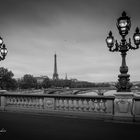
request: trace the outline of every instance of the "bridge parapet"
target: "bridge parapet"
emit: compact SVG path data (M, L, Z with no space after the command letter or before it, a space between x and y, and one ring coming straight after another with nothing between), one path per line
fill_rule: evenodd
M3 111L21 111L28 112L47 113L51 113L55 114L60 113L58 114L73 115L87 116L94 117L115 119L120 117L126 120L128 118L133 121L140 121L140 97L133 96L129 97L129 99L123 97L121 100L120 97L113 95L115 96L94 96L74 95L70 95L42 94L12 94L5 92L0 93L0 110Z

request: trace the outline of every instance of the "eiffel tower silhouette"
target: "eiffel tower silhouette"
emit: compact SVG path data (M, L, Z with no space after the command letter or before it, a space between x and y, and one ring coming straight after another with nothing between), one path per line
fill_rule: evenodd
M54 58L54 67L53 80L58 80L59 78L58 79L57 66L57 55L55 53Z

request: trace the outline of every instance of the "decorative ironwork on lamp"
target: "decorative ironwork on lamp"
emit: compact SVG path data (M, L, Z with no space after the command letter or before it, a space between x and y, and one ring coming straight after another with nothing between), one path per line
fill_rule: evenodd
M140 44L140 35L139 28L137 27L133 36L133 39L135 46L132 46L130 37L128 43L125 38L127 34L128 34L131 27L131 22L130 17L127 16L125 11L124 10L121 17L117 19L117 27L122 38L119 44L116 39L116 42L113 36L111 31L110 30L109 34L106 39L106 43L109 49L109 51L114 52L121 52L122 60L122 64L120 68L120 73L122 73L118 75L118 83L116 84L117 90L117 92L129 92L131 91L132 83L130 83L130 78L129 80L130 75L126 73L129 71L128 70L128 66L126 64L126 52L130 50L130 49L133 50L138 49Z

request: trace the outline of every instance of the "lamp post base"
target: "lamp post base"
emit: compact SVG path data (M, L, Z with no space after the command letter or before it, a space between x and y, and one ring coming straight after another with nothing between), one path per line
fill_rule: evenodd
M123 119L123 120L125 119L131 121L129 120L133 120L132 107L133 109L133 99L134 95L133 92L124 92L126 93L122 92L118 92L120 93L115 94L114 107L115 107L114 110L114 118L118 120L119 118L119 120Z
M118 78L118 83L116 84L117 92L131 92L132 83L129 82L130 78L129 80L130 75L128 74L122 74L118 75L119 79Z

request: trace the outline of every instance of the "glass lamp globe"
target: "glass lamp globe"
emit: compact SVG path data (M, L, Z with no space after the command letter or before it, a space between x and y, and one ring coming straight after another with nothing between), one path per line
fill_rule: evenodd
M139 45L140 43L140 35L139 28L137 26L136 31L134 34L133 38L135 45Z
M112 32L110 30L109 35L106 39L107 46L110 48L112 48L114 44L114 37L112 36Z
M113 39L109 37L108 39L107 37L107 44L113 44Z
M127 25L127 21L125 20L120 20L119 22L119 26L122 28L126 27Z
M3 44L3 40L0 36L0 45L2 45Z
M121 17L117 19L117 25L120 35L125 36L127 35L129 30L130 30L131 24L130 17L126 16L126 12L125 11L123 12Z
M6 56L8 52L7 47L6 49L5 45L4 43L1 49L1 51L0 51L2 56Z

